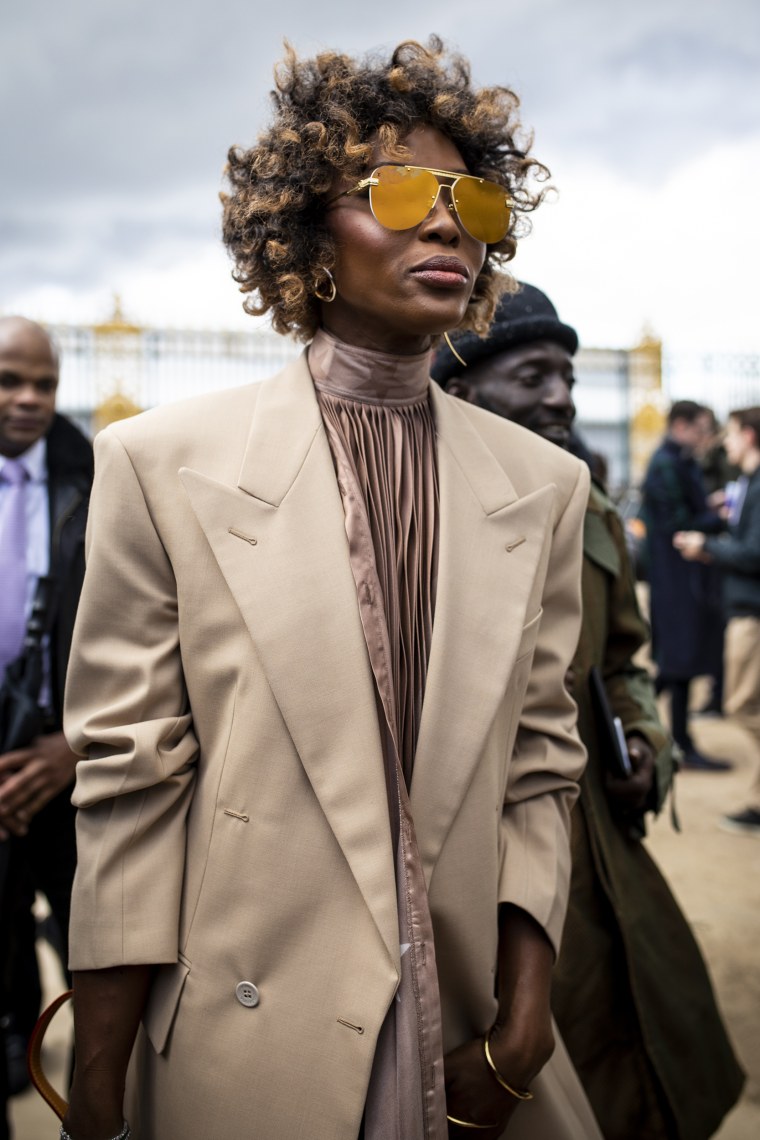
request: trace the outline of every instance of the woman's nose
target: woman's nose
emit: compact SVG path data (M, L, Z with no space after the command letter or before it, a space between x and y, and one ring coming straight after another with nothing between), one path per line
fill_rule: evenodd
M425 237L432 240L439 240L447 244L454 246L458 245L461 239L461 233L460 224L455 212L453 200L453 189L447 185L441 185L434 205L429 213L419 226Z

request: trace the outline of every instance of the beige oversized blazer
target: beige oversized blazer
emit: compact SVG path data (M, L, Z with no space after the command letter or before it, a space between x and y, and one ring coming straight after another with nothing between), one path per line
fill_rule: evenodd
M394 873L373 678L361 627L335 470L304 356L269 381L154 410L100 434L88 539L88 565L68 677L66 732L81 760L77 776L79 864L73 898L71 965L73 970L161 962L134 1059L140 1087L129 1109L137 1140L357 1140L376 1038L400 976ZM569 876L568 815L584 759L563 677L578 640L582 525L588 484L583 465L535 435L445 395L433 384L440 486L440 556L434 635L410 801L433 912L447 1051L493 1022L498 901L512 901L534 915L558 944Z

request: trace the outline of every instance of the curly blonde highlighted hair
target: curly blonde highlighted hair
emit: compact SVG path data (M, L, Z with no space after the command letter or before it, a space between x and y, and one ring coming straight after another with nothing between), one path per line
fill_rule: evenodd
M377 142L391 158L403 161L410 156L402 142L420 124L435 127L457 147L469 171L504 185L514 204L509 234L500 242L490 246L461 327L485 334L500 293L511 286L511 278L496 271L515 255L516 239L529 228L525 215L537 207L545 193L531 184L548 178L548 170L528 153L533 139L523 136L518 116L519 98L505 87L472 88L468 63L460 56L446 51L441 40L433 35L425 46L410 40L399 45L388 59L371 56L359 60L330 51L302 61L287 43L285 57L275 68L274 121L251 149L230 148L226 172L231 192L223 195L223 238L235 266L233 276L246 296L243 307L254 316L270 312L275 330L309 340L319 326L319 303L314 293L325 290L325 268L332 269L336 261L335 243L325 223L325 201L337 177L358 178L364 174Z

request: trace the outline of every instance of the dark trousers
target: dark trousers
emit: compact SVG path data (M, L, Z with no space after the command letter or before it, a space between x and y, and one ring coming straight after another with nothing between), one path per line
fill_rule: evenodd
M7 1077L5 1061L5 1045L4 1030L0 1024L0 1140L8 1140L9 1133L6 1110L7 1104ZM9 849L6 843L0 843L0 913L2 913L2 906L9 854Z
M7 1110L7 1078L5 1062L5 1046L4 1031L0 1027L0 1059L3 1061L0 1064L0 1140L8 1140L10 1134L9 1129L6 1108Z
M36 927L30 910L36 890L48 899L57 932L57 947L67 979L67 951L71 896L76 857L74 822L75 813L70 801L71 789L65 789L33 818L27 837L9 840L7 873L0 917L0 964L2 968L2 1013L12 1015L14 1030L27 1038L38 1016L41 997L35 950Z
M677 744L686 753L694 750L694 744L688 730L688 715L690 679L675 678L660 674L656 682L656 692L668 691L670 695L671 717L671 732Z

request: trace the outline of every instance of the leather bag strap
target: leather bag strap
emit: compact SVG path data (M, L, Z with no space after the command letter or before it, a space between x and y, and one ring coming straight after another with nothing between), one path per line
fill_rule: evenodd
M73 995L73 991L69 990L58 996L41 1014L34 1028L29 1041L27 1053L27 1063L30 1076L35 1088L57 1116L62 1120L68 1108L67 1102L52 1086L44 1073L41 1060L41 1051L45 1034L52 1019L57 1012Z

